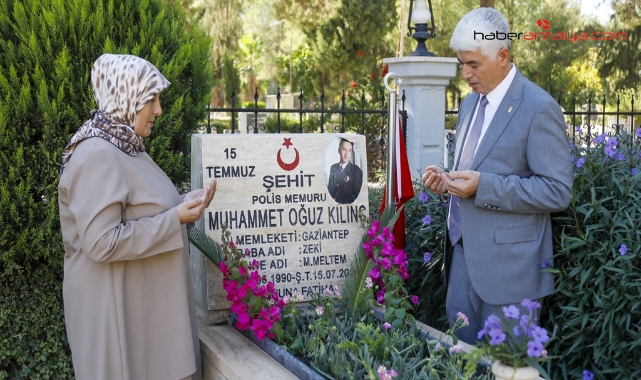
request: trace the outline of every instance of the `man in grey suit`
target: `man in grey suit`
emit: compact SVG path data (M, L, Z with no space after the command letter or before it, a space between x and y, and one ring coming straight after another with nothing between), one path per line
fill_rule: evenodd
M458 331L456 336L468 343L475 343L487 317L491 314L500 316L505 305L518 304L524 299L540 300L554 291L554 277L543 268L552 265L552 238L550 212L565 210L571 200L573 177L565 123L560 107L550 95L523 76L510 61L509 27L503 15L491 8L479 8L469 12L457 24L449 45L455 49L462 68L462 77L467 80L473 92L461 103L457 128L454 170L448 173L438 166L428 166L422 178L426 187L436 194L450 194L446 236L445 279L448 287L446 308L451 325L460 311L469 318L469 326Z

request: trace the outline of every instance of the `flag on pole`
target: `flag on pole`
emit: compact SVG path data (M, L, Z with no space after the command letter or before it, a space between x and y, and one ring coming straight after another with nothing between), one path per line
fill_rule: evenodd
M397 118L395 146L393 151L395 156L394 161L395 166L393 184L394 182L394 197L396 205L395 212L406 202L414 197L414 192L403 136L401 129L401 124L400 113L397 113ZM403 209L393 229L394 239L394 245L396 249L405 249L405 218ZM387 189L384 189L383 201L380 210L381 214L385 208L386 193Z

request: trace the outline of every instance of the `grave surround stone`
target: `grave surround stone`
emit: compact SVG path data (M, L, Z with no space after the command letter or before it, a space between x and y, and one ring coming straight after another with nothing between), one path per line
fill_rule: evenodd
M260 264L259 274L267 281L273 281L281 297L298 293L310 300L313 293L341 286L347 276L354 255L365 231L361 224L360 215L368 215L367 165L365 136L351 134L279 134L237 135L192 135L192 189L203 188L216 178L218 190L211 204L194 228L201 228L213 239L220 243L223 224L228 223L235 245L244 250L250 250L248 261L257 260ZM230 304L222 287L222 273L192 245L192 264L194 272L198 316L211 324L225 323ZM350 204L340 204L334 201L327 188L331 166L339 162L338 148L342 137L353 143L352 163L361 169L361 186L356 199ZM345 181L356 181L354 177Z

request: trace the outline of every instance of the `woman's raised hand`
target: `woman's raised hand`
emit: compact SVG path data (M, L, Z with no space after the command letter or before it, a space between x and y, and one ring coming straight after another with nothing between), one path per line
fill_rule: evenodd
M205 210L210 204L216 192L216 180L214 179L206 189L200 189L191 191L184 196L183 201L177 208L180 218L181 224L197 221Z

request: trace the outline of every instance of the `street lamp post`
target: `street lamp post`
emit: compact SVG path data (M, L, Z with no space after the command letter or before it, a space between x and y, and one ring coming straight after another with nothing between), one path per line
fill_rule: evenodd
M415 39L418 43L415 51L407 55L410 56L436 56L426 48L425 42L427 39L435 37L434 29L434 21L431 0L423 0L416 0L415 4L413 7L414 0L410 0L410 3L408 17L408 37ZM413 21L414 23L414 27L410 26ZM427 4L429 4L429 8L428 10Z

